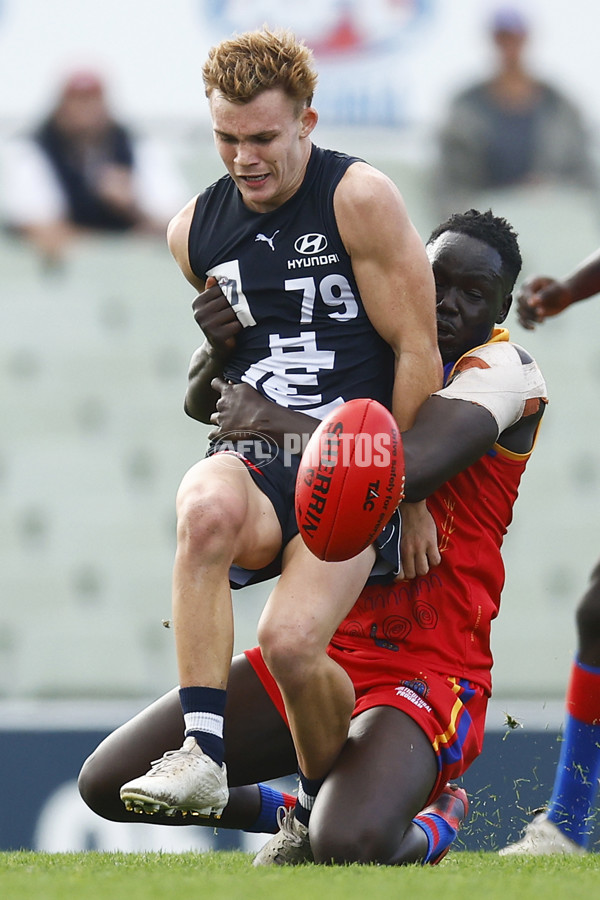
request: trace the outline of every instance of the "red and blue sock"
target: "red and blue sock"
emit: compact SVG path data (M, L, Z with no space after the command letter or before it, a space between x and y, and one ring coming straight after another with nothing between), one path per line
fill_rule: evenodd
M600 772L600 669L582 664L576 659L573 664L566 699L566 711L562 743L552 795L548 806L547 817L569 838L585 848L588 844L591 830L590 815L594 806Z
M276 834L279 830L279 824L277 818L277 810L282 807L286 809L292 808L296 806L296 798L292 795L278 790L261 782L258 786L260 792L261 804L260 812L258 817L251 827L244 829L247 832Z
M428 846L427 852L423 860L423 864L436 865L444 858L457 835L459 828L468 812L468 801L466 793L463 789L455 785L447 784L443 791L435 801L414 818L413 822L423 830L427 838Z

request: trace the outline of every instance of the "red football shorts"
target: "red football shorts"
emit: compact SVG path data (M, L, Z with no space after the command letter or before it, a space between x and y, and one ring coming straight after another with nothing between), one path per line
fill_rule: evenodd
M349 650L330 645L327 653L348 673L354 686L356 698L353 717L373 707L390 706L399 709L414 720L430 740L438 762L438 776L428 802L439 794L447 782L452 781L462 775L482 751L488 696L483 687L465 680L428 671L401 658L391 659L397 655L385 649L380 652ZM263 660L260 648L256 647L245 654L282 717L287 722L283 701L277 685Z

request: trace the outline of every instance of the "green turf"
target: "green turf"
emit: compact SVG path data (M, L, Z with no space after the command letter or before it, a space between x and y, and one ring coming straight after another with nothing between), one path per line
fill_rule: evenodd
M437 867L332 867L308 866L280 869L253 869L250 855L239 852L220 852L172 854L149 853L135 854L89 852L68 854L23 852L0 853L0 894L4 900L67 900L70 896L82 900L155 900L197 897L201 900L304 900L318 897L324 900L368 900L382 898L397 900L428 900L439 897L449 900L540 900L559 900L584 896L596 896L599 888L600 855L591 854L583 858L559 857L524 860L502 859L491 853L455 853Z

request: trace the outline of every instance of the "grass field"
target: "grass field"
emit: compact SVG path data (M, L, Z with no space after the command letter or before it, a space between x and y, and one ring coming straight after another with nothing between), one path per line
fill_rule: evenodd
M591 854L583 858L559 857L524 860L502 859L491 853L455 853L437 867L327 867L313 866L279 869L253 869L250 855L239 852L221 852L173 854L146 853L142 854L98 853L49 854L21 851L0 854L0 894L4 900L62 900L69 897L86 900L145 900L198 897L202 900L291 900L321 897L325 900L375 900L382 898L421 900L442 897L446 900L534 900L562 900L566 897L597 896L600 855Z

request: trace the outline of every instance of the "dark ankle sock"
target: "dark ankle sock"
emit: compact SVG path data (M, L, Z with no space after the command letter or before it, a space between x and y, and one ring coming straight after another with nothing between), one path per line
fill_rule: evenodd
M309 779L298 769L299 779L299 785L298 798L294 814L296 819L302 824L308 827L311 812L317 795L320 788L324 781L324 778L318 779Z
M221 766L224 758L223 725L223 719L226 700L226 691L208 687L191 686L179 689L179 693L181 705L184 716L186 737L193 736L203 751Z

